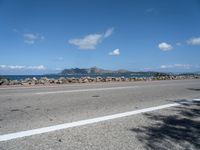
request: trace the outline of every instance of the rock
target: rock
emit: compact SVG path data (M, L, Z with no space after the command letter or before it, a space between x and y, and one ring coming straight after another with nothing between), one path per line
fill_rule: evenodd
M94 78L88 77L85 78L89 81L87 82L94 82Z
M126 78L122 76L123 77L98 77L100 76L93 78L89 77L73 78L75 77L69 78L61 77L58 79L50 79L46 77L41 77L43 78L38 79L35 77L31 78L27 78L23 80L10 80L0 77L0 85L24 85L24 86L40 84L47 85L52 84L56 84L75 83L80 83L99 82L119 82L124 81L122 82L135 81L143 81L162 80L175 80L194 79L200 79L200 76L196 75L187 75L189 76L181 75L160 75L159 76L145 77L132 77Z
M60 77L59 80L60 82L61 80L62 84L68 83L68 80L66 78L62 77Z
M78 83L79 81L79 79L77 78L72 78L74 77L70 78L67 78L67 81L70 83Z
M81 83L88 83L90 79L89 77L82 77L78 79L78 82Z
M59 80L54 80L55 85L56 84L59 84Z
M95 80L96 82L100 82L104 79L101 77L96 77Z
M121 78L120 79L119 77L114 79L118 82L122 81L121 80Z
M123 75L121 78L121 81L126 81L126 79Z
M29 82L22 82L21 84L24 86L26 86L30 85Z
M52 84L54 84L55 79L51 78L50 80L49 78L49 83Z
M35 77L33 77L32 80L37 81L37 78Z
M125 78L124 81L127 82L129 81L129 78Z
M70 83L72 83L74 79L75 78L67 78L67 81Z
M46 77L43 77L39 79L47 82L48 81L49 83L50 79Z
M38 80L34 82L38 84L42 84L45 85L43 84L48 85L50 84L50 79L46 77L43 77Z
M20 82L17 80L12 80L13 84L14 85L18 85Z
M95 80L95 78L90 78L89 82L94 82Z
M8 79L4 79L4 78L0 80L0 85L9 85L9 80Z
M34 81L32 81L28 84L31 85L35 85L37 83Z
M82 80L82 83L88 83L90 81L86 78Z
M60 80L55 80L54 82L57 84L61 84L64 83Z
M33 79L27 78L25 80L21 80L19 84L26 86L31 85L35 85L35 81Z
M11 80L9 83L9 85L16 85L20 84L20 81L16 80Z
M30 82L32 80L29 78L27 78L23 81L26 82Z
M102 78L100 82L106 82L106 78Z
M45 84L45 80L41 79L39 80L39 84Z
M152 81L152 79L153 78L150 77L146 78L146 81Z
M60 81L65 80L67 79L63 77L60 77L59 80L62 80Z
M107 82L111 82L112 81L112 77L106 77L105 80Z

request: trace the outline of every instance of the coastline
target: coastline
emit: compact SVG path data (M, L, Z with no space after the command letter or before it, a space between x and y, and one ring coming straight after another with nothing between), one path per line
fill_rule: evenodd
M93 78L88 76L88 77L75 78L73 77L69 78L61 77L58 79L49 78L45 77L38 79L36 77L24 79L25 80L10 80L3 78L0 79L0 88L13 87L41 87L59 85L71 85L84 84L107 83L127 82L138 82L142 81L147 82L157 81L164 80L191 80L200 79L200 76L167 76L149 77L132 77L128 78L122 77L97 77Z

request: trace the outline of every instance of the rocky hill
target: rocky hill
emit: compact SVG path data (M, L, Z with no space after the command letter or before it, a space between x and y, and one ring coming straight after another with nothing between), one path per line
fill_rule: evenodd
M76 74L74 75L79 74L85 74L83 75L88 74L116 74L127 73L131 73L130 71L126 70L117 70L115 71L111 70L107 70L95 67L91 67L93 68L83 68L85 69L81 68L77 68L65 69L60 72L61 75L63 75Z

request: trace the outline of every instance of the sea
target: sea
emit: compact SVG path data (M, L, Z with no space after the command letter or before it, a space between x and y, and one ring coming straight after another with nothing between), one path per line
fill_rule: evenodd
M2 77L12 80L23 80L27 78L31 78L35 77L35 78L39 79L43 77L51 78L55 79L59 79L61 77L70 78L75 77L73 78L89 77L94 77L92 78L97 77L123 77L127 78L134 77L150 77L154 75L150 74L105 74L101 75L97 74L93 75L95 74L87 75L89 74L85 75L81 74L82 75L64 75L52 74L50 75L2 75Z

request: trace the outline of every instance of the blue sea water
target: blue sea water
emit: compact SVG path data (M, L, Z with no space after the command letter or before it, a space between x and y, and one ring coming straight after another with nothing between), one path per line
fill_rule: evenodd
M149 77L153 75L150 74L106 74L102 75L3 75L3 77L4 77L11 80L23 80L27 78L31 78L36 77L38 79L42 78L43 77L51 78L55 79L59 79L61 77L69 78L74 77L74 78L89 77L87 76L92 77L100 77L98 76L103 77L122 77L122 76L126 78L133 77Z

